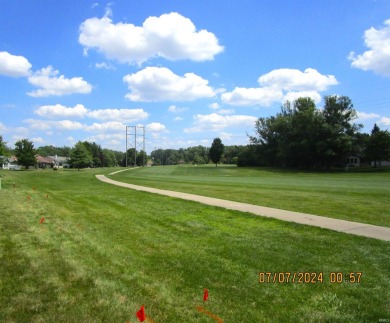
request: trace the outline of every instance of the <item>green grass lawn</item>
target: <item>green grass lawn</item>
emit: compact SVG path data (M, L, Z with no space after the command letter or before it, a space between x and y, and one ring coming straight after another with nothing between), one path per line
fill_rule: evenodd
M390 227L390 170L378 172L335 172L331 173L282 171L273 169L249 168L240 168L229 166L217 167L209 165L205 166L172 166L140 168L116 174L110 177L117 180L142 185L197 194L287 210L331 217L345 220Z
M217 322L213 318L195 308L200 306L227 322L367 322L390 318L390 243L251 215L157 195L120 188L97 181L94 174L108 174L112 169L76 171L30 171L20 172L0 171L2 186L0 195L0 322L137 322L135 313L144 303L149 322ZM323 272L323 283L258 283L259 272ZM188 175L188 180L196 189L197 170L180 168L161 168L161 179L171 176L182 180ZM362 272L361 283L330 283L330 272L340 272L347 275L351 272ZM225 171L227 188L235 181L231 169L221 169L218 176L207 168L209 182L222 183L221 176ZM283 176L291 177L288 181L294 183L292 174L276 173L272 177L279 178L280 195L285 195ZM126 176L143 176L147 177L148 170L127 171ZM247 180L255 185L254 175L257 170L247 170ZM209 289L209 301L203 302L203 288ZM158 170L153 168L151 178L159 177ZM113 176L124 178L125 172ZM38 224L43 216L46 222Z

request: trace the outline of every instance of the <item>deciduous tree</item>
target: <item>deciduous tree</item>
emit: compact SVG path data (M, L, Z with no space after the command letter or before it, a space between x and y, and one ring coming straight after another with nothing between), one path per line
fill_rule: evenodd
M384 131L380 130L378 126L375 124L367 143L366 152L367 159L374 162L374 167L381 166L381 161L386 160L390 157L390 134L388 131Z
M27 168L30 166L34 166L37 163L35 155L36 153L35 151L33 142L28 140L29 139L23 139L18 141L15 144L15 155L17 159L18 164Z
M272 166L302 167L304 168L323 167L327 168L337 163L341 164L354 149L354 137L360 126L352 123L356 115L351 100L344 96L326 96L324 99L325 105L322 110L316 108L314 101L309 98L299 98L292 103L286 102L279 113L274 116L258 119L255 126L257 136L250 137L251 143L261 147L257 151L262 154L261 159Z
M145 166L147 163L147 156L146 151L145 153L142 149L137 155L136 160L137 166Z
M6 142L4 141L2 136L0 134L0 168L3 163L4 158L6 153Z

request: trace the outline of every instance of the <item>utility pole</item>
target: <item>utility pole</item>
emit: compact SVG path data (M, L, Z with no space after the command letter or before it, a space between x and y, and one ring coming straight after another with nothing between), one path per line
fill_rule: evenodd
M136 166L137 149L137 145L140 146L143 152L142 155L142 159L143 167L145 164L144 156L145 152L145 127L143 126L126 126L126 167L128 167L128 158L127 153L129 149L134 148L134 166ZM137 135L137 128L141 129L142 135Z

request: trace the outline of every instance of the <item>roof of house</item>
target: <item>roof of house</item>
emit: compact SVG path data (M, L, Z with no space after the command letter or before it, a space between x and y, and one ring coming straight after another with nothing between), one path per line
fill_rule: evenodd
M9 163L15 162L17 161L17 157L15 156L0 156L0 158L3 158L9 162L11 162Z
M50 164L54 163L54 160L53 159L49 157L45 157L38 155L36 155L36 157L37 163L41 163Z
M48 156L48 157L53 159L54 161L59 162L66 162L70 160L70 158L68 157L63 157L59 156L55 155L57 156Z

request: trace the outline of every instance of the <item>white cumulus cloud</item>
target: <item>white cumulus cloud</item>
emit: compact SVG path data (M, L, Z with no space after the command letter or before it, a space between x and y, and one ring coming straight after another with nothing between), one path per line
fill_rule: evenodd
M215 102L216 103L211 103L209 106L210 108L215 110L219 109L220 105L219 104Z
M149 132L168 132L165 125L162 124L157 122L154 122L147 125L146 126L146 131Z
M373 119L380 118L380 115L375 113L369 113L361 112L357 111L357 115L358 119L356 120L361 121Z
M83 129L84 125L78 122L68 120L50 121L44 120L28 119L23 121L28 124L30 128L40 130L40 131L45 130L50 130L54 128L60 130L78 130Z
M208 85L208 81L193 73L187 73L182 76L177 75L167 68L161 67L148 67L134 74L128 74L123 79L128 85L128 87L131 92L126 95L126 98L132 101L154 102L159 101L190 101L202 98L208 98L216 96L214 90Z
M188 108L184 107L178 107L174 105L170 105L168 108L168 111L172 113L181 113L188 110Z
M142 120L148 118L149 114L142 109L100 109L98 110L92 110L87 113L88 117L103 120L128 121L137 121Z
M29 75L30 69L32 66L26 58L22 56L16 56L11 54L7 52L0 52L0 75L3 75L13 77L25 77Z
M219 109L218 112L218 114L225 115L231 115L235 113L235 110L233 109Z
M334 75L323 75L316 70L311 68L302 71L295 69L277 69L270 72L259 77L258 82L260 87L254 88L249 88L237 87L231 92L226 92L221 95L221 99L225 104L240 106L270 106L276 103L282 103L287 100L293 100L301 96L309 96L316 102L320 102L321 98L319 92L327 90L330 86L339 84Z
M31 139L34 144L43 143L44 143L44 139L41 137L35 137Z
M307 68L303 73L299 70L295 69L289 69L277 69L270 72L259 77L258 81L261 86L275 87L282 90L291 91L322 91L326 90L329 86L339 84L334 75L325 75L321 74L316 70L312 68Z
M34 113L42 117L51 119L70 118L83 118L85 117L102 120L117 121L130 121L134 122L148 118L149 114L142 109L102 109L92 110L88 109L81 104L78 104L73 107L68 107L58 104L54 105L48 105L42 106L36 109Z
M384 22L384 27L380 29L377 29L373 27L365 31L364 36L364 40L366 47L369 49L362 54L357 55L353 52L349 53L349 58L352 62L351 65L353 67L361 69L365 71L371 70L378 74L386 76L390 76L390 18Z
M241 106L253 106L257 105L264 106L269 106L276 102L281 101L283 94L281 90L272 88L248 88L236 87L232 92L228 92L221 94L221 100L225 103L230 105Z
M173 12L172 13L164 14L159 17L149 17L144 21L142 26L137 26L133 24L119 22L115 24L107 13L103 18L91 18L84 21L80 26L79 43L84 46L84 50L87 51L92 48L96 49L110 59L114 59L122 63L135 63L140 64L145 61L154 57L162 57L171 60L188 59L196 61L212 60L214 56L223 51L224 48L218 44L218 39L214 34L206 30L198 30L191 20L177 13Z
M88 126L84 126L84 130L93 132L94 131L105 132L109 131L113 131L115 132L119 130L117 129L125 129L126 126L121 122L115 121L109 121L111 122L99 123L92 123L94 124Z
M32 74L28 79L29 83L39 88L40 89L27 93L27 94L33 97L37 97L58 96L66 95L78 93L79 94L86 94L91 92L92 86L81 77L76 77L69 79L66 78L62 75L58 76L59 72L58 70L54 70L52 66L48 66Z
M207 131L219 131L223 129L228 127L239 126L243 126L254 125L257 118L253 116L239 115L226 115L226 116L215 113L206 115L198 114L194 116L194 126L190 128L185 128L183 132L189 133Z
M283 100L284 102L288 101L293 102L299 98L304 97L308 97L312 99L317 104L321 102L321 95L316 91L298 91L296 92L288 92L283 98Z
M78 104L74 107L68 107L58 104L54 105L48 105L42 106L35 110L34 113L42 117L53 119L58 118L84 118L88 112L88 108L87 110L82 104Z
M102 63L96 63L95 66L98 70L99 69L114 70L115 70L115 67L111 64L104 62L100 62Z
M379 124L387 126L390 126L390 118L386 117L382 117L379 121Z

